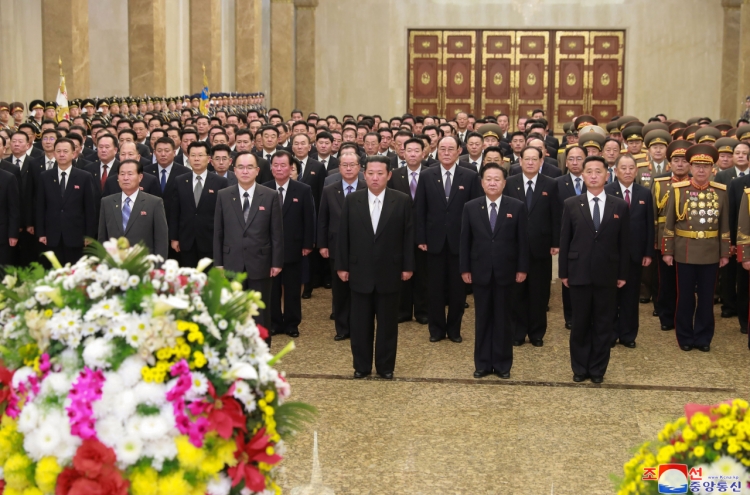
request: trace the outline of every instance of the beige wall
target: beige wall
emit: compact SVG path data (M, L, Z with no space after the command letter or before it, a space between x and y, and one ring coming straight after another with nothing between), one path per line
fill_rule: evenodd
M316 18L317 70L316 111L323 114L374 113L390 116L403 113L407 104L407 28L470 29L505 28L527 29L540 28L626 29L625 112L644 118L662 112L671 117L686 119L694 115L718 116L719 108L723 13L720 0L467 0L320 0Z
M166 36L166 84L167 96L185 95L190 92L190 76L189 57L190 51L189 38L190 34L189 19L189 2L185 0L166 0L165 6L167 21L165 26Z
M129 95L128 13L128 2L124 0L89 0L89 40L90 62L90 96L97 97L118 96Z
M0 99L7 102L16 101L23 102L27 112L29 101L43 96L43 73L41 27L41 0L0 0L0 47L2 47L2 60L0 64Z

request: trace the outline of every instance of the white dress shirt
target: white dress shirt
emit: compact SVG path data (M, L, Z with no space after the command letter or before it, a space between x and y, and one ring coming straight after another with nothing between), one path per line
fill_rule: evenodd
M256 187L256 183L254 182L252 186L249 189L245 190L242 186L238 184L238 191L239 189L240 198L242 202L241 206L245 206L244 205L245 198L244 195L246 191L249 195L248 200L251 205L253 200L254 194Z
M372 220L373 213L375 210L376 205L376 201L379 201L379 206L381 216L384 202L385 189L378 195L373 194L371 190L368 189L368 202L371 218ZM374 231L377 227L377 224L373 226ZM378 224L380 218L378 216Z
M735 167L736 173L736 177L740 177L740 173L744 173L745 175L742 177L749 175L750 175L750 170L747 169L747 168L744 170L740 170L739 168Z
M53 168L55 164L55 160L54 156L50 157L49 157L45 154L44 158L45 170L49 170Z
M29 155L25 154L20 157L15 157L17 156L12 155L8 158L12 161L13 164L18 166L20 170L21 169L26 159ZM20 165L18 162L20 159Z
M455 174L457 166L457 163L454 163L451 167L451 168L447 170L440 163L440 170L441 176L443 183L443 187L445 187L444 184L446 177L446 172L450 172L451 187L455 181Z
M300 163L300 169L298 177L298 181L299 179L300 181L304 174L304 172L309 156L305 156L305 157L301 159L299 157L298 159Z
M100 164L100 177L102 177L104 172L104 167L106 164L107 170L107 175L111 174L112 170L112 168L116 159L112 159L109 163L105 164Z
M290 180L288 179L285 183L281 184L277 183L276 181L277 191L282 187L284 188L282 194L282 204L283 204L288 191L288 187Z
M528 182L531 181L532 192L536 191L535 190L536 184L538 177L538 173L532 178L528 178L525 174L521 174L523 175L523 188L525 193L529 186Z
M631 186L625 187L622 183L618 183L620 184L621 191L622 193L622 197L624 200L626 191L628 191L629 196L631 201L632 201L633 195L633 185L631 182Z
M418 166L416 170L413 170L407 167L408 168L407 175L408 182L410 185L413 177L416 182L418 185L420 175L421 173L421 166L422 165ZM453 175L450 180L453 181ZM412 175L414 172L416 175Z
M483 162L483 157L481 154L477 160L472 159L471 156L468 157L467 162L470 165L475 162L476 163L475 167L477 172L480 170Z
M130 198L130 204L131 210L135 202L138 194L138 190L137 188L133 194L129 196L127 195L123 192L121 194L121 204L124 205L125 203L126 198Z
M488 219L491 215L492 208L491 207L491 203L495 203L496 209L496 213L500 214L499 213L499 210L502 197L502 193L495 201L493 201L488 197L486 195L486 204L488 216Z
M594 207L595 203L592 198L599 198L598 204L599 208L599 213L600 219L599 217L600 224L603 217L603 215L606 198L606 194L603 190L598 196L593 195L591 192L587 191L586 195L587 195L588 202L592 220L594 217Z
M166 170L166 181L168 181L170 176L173 163L171 163L166 167L157 166L157 178L160 183L161 181L162 175L162 171Z
M65 188L67 189L70 179L71 171L73 167L69 166L66 170L62 170L58 167L58 181L61 185L62 183L62 173L65 173Z
M197 177L201 177L201 186L205 188L205 184L208 172L206 168L202 174L197 174L193 172L192 190L194 190L198 182Z

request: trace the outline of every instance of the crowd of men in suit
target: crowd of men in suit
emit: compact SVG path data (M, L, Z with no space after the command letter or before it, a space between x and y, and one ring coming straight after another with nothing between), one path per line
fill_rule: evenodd
M203 115L190 112L171 117L149 112L134 119L119 114L21 125L0 133L0 233L0 265L26 265L40 259L40 253L51 249L62 263L78 261L88 240L125 237L133 244L142 242L151 252L193 267L206 257L225 270L246 274L245 287L260 291L267 304L257 319L270 333L298 337L303 318L301 300L320 288L331 289L334 340L350 339L356 379L372 374L373 357L377 373L388 380L394 373L399 323L413 320L427 326L430 342L461 342L467 292L475 295L475 377L510 377L514 345L544 346L554 256L558 255L565 325L569 331L573 380L601 383L614 345L635 348L639 325L639 304L652 301L663 331L675 330L681 349L709 352L713 331L714 284L719 279L723 316L738 316L741 332L747 334L749 262L742 247L750 243L750 170L750 126L700 118L684 123L656 116L645 125L632 116L618 117L603 127L587 114L565 125L564 143L551 136L543 110L518 120L514 132L506 115L478 119L461 111L452 119L406 115L385 120L377 116L322 117L294 110L289 121L273 109Z

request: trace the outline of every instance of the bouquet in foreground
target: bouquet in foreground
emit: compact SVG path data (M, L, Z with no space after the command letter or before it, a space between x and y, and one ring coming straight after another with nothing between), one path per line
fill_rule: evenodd
M229 278L218 268L204 273L211 260L203 260L197 269L179 267L175 261L154 257L141 245L130 247L125 239L111 240L102 244L93 243L79 263L63 267L47 252L53 268L46 273L39 264L25 269L10 269L0 289L0 353L3 363L0 367L0 491L6 495L87 494L183 495L276 494L281 492L274 478L285 447L282 438L311 419L315 409L303 404L284 402L290 395L289 383L273 366L292 345L273 358L265 342L267 331L252 321L263 304L258 293L242 291L243 274Z
M748 402L741 399L736 399L712 406L692 404L685 405L685 415L672 423L667 423L659 434L657 442L646 442L638 448L633 458L624 465L624 478L614 478L618 486L618 495L672 493L723 493L750 494L750 412Z

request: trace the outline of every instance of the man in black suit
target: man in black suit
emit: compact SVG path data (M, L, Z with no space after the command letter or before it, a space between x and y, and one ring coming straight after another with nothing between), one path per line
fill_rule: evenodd
M418 248L415 243L414 250L415 265L413 276L408 280L402 282L401 287L399 319L399 323L412 320L412 316L422 325L428 324L428 306L427 297L428 291L427 276L427 253ZM412 214L416 217L416 202L414 201L421 174L428 169L421 164L424 148L424 142L420 139L414 138L407 141L404 146L404 156L406 160L406 166L393 171L388 186L406 194L412 199Z
M247 151L240 151L235 159L235 171L239 185L226 188L218 192L215 210L213 246L215 266L238 273L246 271L245 289L260 291L265 307L256 318L256 322L268 329L271 325L271 292L272 282L281 273L284 260L284 237L281 206L279 195L265 186L256 183L256 178L259 172L256 157ZM260 335L266 339L270 346L270 335Z
M509 379L513 355L511 318L514 284L524 282L529 266L529 258L526 208L523 203L502 193L505 186L505 171L498 163L487 163L480 173L485 196L469 201L463 210L460 251L460 269L464 283L472 284L475 304L475 328L476 335L474 356L475 366L474 378L481 378L493 372L503 379Z
M218 144L211 147L211 165L217 176L227 179L228 186L237 186L237 179L233 171L229 170L232 165L233 155L230 147L225 144Z
M187 152L193 170L176 178L174 194L166 200L171 201L170 216L168 220L170 245L180 256L180 266L196 267L202 258L213 258L214 214L218 192L228 186L227 180L207 170L210 157L208 143L204 141L197 141L190 144Z
M584 161L584 176L587 193L567 199L564 204L560 240L559 273L562 283L570 288L573 308L573 327L570 337L571 362L574 382L581 382L590 376L592 383L601 383L609 361L611 346L614 337L613 324L617 309L617 290L626 284L630 262L629 233L629 214L628 207L624 200L605 194L604 189L607 179L607 167L603 157L591 156Z
M272 169L274 180L263 185L276 191L282 204L284 243L284 261L281 277L274 277L270 302L272 315L271 335L285 333L292 337L299 337L298 327L302 319L300 294L301 288L301 266L303 258L309 255L314 246L315 216L314 199L309 185L290 179L293 156L288 151L279 150L272 157ZM282 283L284 287L284 308L283 313L281 301Z
M326 131L320 131L316 137L316 155L315 159L321 163L328 172L337 169L339 166L339 159L331 155L333 138L332 134Z
M522 173L509 178L504 191L507 195L523 202L526 206L528 214L528 233L530 250L529 271L524 282L516 286L516 300L513 314L514 340L513 344L517 346L523 345L527 336L534 347L541 347L547 327L547 309L549 302L552 273L552 256L558 254L560 229L560 211L557 197L558 186L555 180L540 173L543 151L537 147L528 146L520 152Z
M736 262L736 273L737 316L740 327L740 332L744 334L748 334L748 319L750 296L749 297L750 278L748 275L748 271L743 268L742 263ZM737 232L740 204L745 188L750 187L750 174L731 180L728 189L729 215L731 242L732 246L737 246ZM750 154L750 144L743 142L735 145L733 152L733 162L747 165Z
M342 156L338 169L341 173L342 180L324 187L318 219L317 238L317 246L320 250L321 257L329 260L331 273L333 313L336 333L334 340L339 341L350 337L350 288L348 283L340 279L336 274L335 261L337 257L337 243L341 214L346 196L357 190L366 189L366 183L358 178L360 172L359 155L355 153L347 153Z
M243 151L252 152L252 136L249 129L239 129L235 136L235 151L233 154L233 158L237 156L238 153ZM273 176L271 172L269 160L263 159L260 153L254 153L259 159L257 165L260 169L256 178L256 182L261 184L273 180Z
M15 262L12 250L18 243L21 226L21 200L18 186L18 182L15 176L3 170L0 170L0 268Z
M615 323L615 339L612 344L613 348L617 341L627 348L634 348L639 326L639 296L642 268L650 266L654 256L654 210L651 190L634 183L637 171L635 159L629 154L618 156L615 166L617 180L605 186L606 193L624 200L629 208L629 250L630 262L625 286L618 290L618 311Z
M35 233L41 243L53 251L61 263L75 263L81 258L86 237L96 238L97 222L97 209L95 201L94 180L90 173L71 167L74 154L74 143L66 138L60 138L55 144L55 155L57 167L42 173L37 191L37 201Z
M34 181L31 163L34 159L30 157L27 153L31 145L28 134L21 131L16 131L11 136L9 143L11 154L5 159L0 162L0 167L5 171L18 170L21 178L18 182L21 206L21 224L22 230L19 238L15 262L21 266L25 266L38 259L39 245L38 240L34 234L35 210L36 206L34 199Z
M114 135L106 133L100 133L97 137L97 151L98 161L89 165L84 169L91 174L94 179L94 189L97 195L97 204L105 185L107 179L110 175L117 176L119 167L119 161L117 157L119 142Z
M541 168L539 172L540 173L549 177L554 178L560 177L563 174L558 165L556 160L552 159L548 156L543 156L543 160ZM545 152L543 142L535 137L527 140L526 147L535 147L539 149L544 153ZM513 176L521 173L522 169L522 163L516 163L511 165L509 176Z
M466 291L459 269L459 244L462 212L466 202L482 195L478 174L470 169L458 166L458 157L461 149L458 139L453 136L446 136L436 145L440 165L431 167L420 174L415 197L416 207L416 241L419 249L428 253L429 312L428 317L431 342L438 342L447 336L455 343L463 342L460 331L466 296ZM448 307L447 318L445 312L446 294Z
M577 196L586 192L586 188L582 173L584 160L587 155L586 151L582 146L575 145L568 149L566 156L566 163L567 173L555 179L558 185L558 199L559 205L558 209L561 213L563 207L564 201L570 197ZM572 329L572 308L570 300L570 289L562 284L562 292L563 310L566 329Z
M398 301L401 281L409 279L412 275L414 263L413 253L414 237L410 199L407 195L386 187L390 176L390 159L382 156L374 156L367 159L365 166L367 189L352 193L345 201L341 216L336 265L338 277L351 284L351 342L355 378L363 378L370 374L372 369L375 328L374 320L377 319L377 336L374 355L376 371L383 379L392 379L395 366L398 332Z

